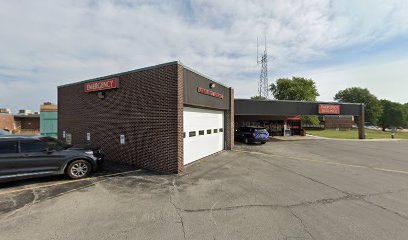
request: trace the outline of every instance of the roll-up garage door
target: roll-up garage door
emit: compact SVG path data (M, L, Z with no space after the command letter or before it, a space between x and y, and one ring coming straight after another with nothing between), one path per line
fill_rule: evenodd
M183 114L184 140L184 164L190 163L204 157L220 151L224 149L224 112L220 111L205 109L186 107L185 106Z

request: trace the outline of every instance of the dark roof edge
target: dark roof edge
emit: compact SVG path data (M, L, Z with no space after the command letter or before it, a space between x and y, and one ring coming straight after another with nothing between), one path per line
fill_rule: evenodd
M186 66L180 62L178 63L182 66L184 66L182 67L196 74L200 75L200 76L205 78L224 87L229 88L231 88L227 86L203 74L191 68Z
M40 114L35 114L23 115L15 114L12 116L22 118L39 118L40 116Z
M179 61L171 61L173 62L169 62L151 66L133 70L118 73L100 77L85 80L77 82L70 83L58 86L58 88L79 84L101 80L108 78L111 78L126 74L128 74L142 71L154 69L166 66L173 65L177 64L190 71L203 77L208 79L213 82L227 88L231 88L219 82L214 80L203 74L191 68L186 66Z
M313 103L330 104L335 104L352 105L361 105L364 103L350 103L338 102L332 101L334 102L315 101L306 101L288 100L267 100L251 99L235 98L235 101L252 101L269 102L286 102L303 103Z
M173 62L169 62L161 64L151 66L133 70L122 72L105 76L94 78L77 82L70 83L58 86L57 88L65 87L90 82L101 80L108 78L110 78L117 77L121 75L133 73L142 71L154 69L166 66L173 65L177 64L182 65L179 61L171 61Z

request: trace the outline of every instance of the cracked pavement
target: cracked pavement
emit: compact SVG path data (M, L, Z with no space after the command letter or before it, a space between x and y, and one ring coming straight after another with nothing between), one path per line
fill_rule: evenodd
M408 148L408 141L371 141L304 140L270 142L264 145L249 145L237 144L235 151L224 152L206 158L187 167L183 175L160 175L144 171L109 178L63 194L59 190L38 189L28 190L18 194L0 195L0 204L3 210L0 214L0 239L166 239L325 239L405 239L408 234Z

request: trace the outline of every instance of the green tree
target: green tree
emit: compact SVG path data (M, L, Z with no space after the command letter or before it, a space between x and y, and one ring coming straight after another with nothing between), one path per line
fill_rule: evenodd
M377 97L370 93L368 89L365 89L357 87L352 87L340 91L335 95L334 100L341 102L358 103L365 103L365 116L366 122L369 122L373 124L377 124L380 117L382 113L382 108L380 102Z
M256 100L265 100L268 98L261 96L253 96L249 99Z
M292 77L292 79L284 78L278 79L275 83L271 84L270 89L275 99L280 100L287 100L308 101L316 101L316 99L319 94L316 88L315 82L311 79L307 79L300 77ZM312 125L316 125L321 124L317 116L302 116L304 123Z
M275 99L280 100L287 100L308 101L315 101L319 94L316 88L315 82L311 79L307 79L300 77L292 77L292 79L285 78L277 79L275 83L271 84L270 89Z
M403 105L404 111L404 122L403 126L404 128L408 128L408 103L407 103Z
M318 117L316 116L303 116L302 118L304 123L311 125L319 125L320 123L320 121Z
M403 120L402 127L407 128L408 128L408 103L404 103L406 104L400 104L400 106L402 110L403 116Z
M402 127L404 124L404 120L405 110L402 104L393 102L386 100L381 100L380 102L382 106L383 111L381 117L379 118L379 122L384 132L386 128L393 127Z

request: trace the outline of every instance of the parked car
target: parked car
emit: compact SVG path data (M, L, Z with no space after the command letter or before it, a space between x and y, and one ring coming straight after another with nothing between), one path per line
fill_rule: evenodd
M88 176L92 171L96 171L103 161L103 154L99 147L85 146L74 146L68 145L59 141L54 138L45 136L30 136L6 135L0 137L0 182L37 177L65 174L72 179L80 179Z
M3 135L10 135L10 132L5 130L0 129L0 136Z
M248 144L249 143L256 143L260 142L261 144L265 144L269 139L269 134L267 130L265 128L261 127L239 127L235 132L235 139L238 141L242 141Z

